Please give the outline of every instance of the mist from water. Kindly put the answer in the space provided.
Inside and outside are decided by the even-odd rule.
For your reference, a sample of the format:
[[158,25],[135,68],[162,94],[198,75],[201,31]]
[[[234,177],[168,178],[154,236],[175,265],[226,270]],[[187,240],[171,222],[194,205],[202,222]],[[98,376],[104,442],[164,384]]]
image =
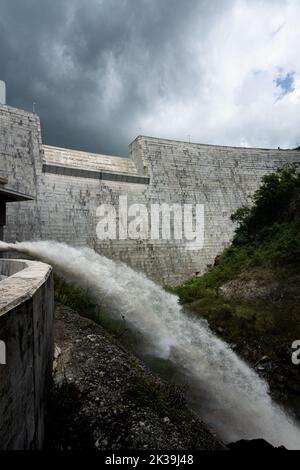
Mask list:
[[0,251],[13,250],[51,264],[65,279],[81,289],[87,289],[96,302],[114,319],[125,319],[128,326],[143,336],[146,342],[151,345],[151,353],[156,357],[166,359],[177,366],[185,377],[189,378],[197,392],[194,406],[200,418],[210,426],[225,443],[246,439],[262,438],[276,446],[283,445],[290,449],[300,449],[300,428],[269,396],[267,383],[263,380],[223,341],[212,332],[205,321],[186,314],[180,305],[176,296],[166,292],[144,275],[136,272],[124,264],[115,262],[88,248],[75,248],[53,241],[10,243],[0,242]]

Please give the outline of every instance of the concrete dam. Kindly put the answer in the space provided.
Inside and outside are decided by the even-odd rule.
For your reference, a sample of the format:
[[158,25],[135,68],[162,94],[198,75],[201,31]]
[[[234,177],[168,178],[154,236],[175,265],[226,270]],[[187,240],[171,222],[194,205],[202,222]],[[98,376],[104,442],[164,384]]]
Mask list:
[[[0,104],[0,192],[13,191],[31,200],[8,203],[6,208],[6,226],[4,230],[4,241],[9,242],[32,240],[56,240],[76,247],[89,246],[97,252],[117,261],[121,261],[162,284],[177,284],[196,274],[202,274],[213,263],[215,258],[232,239],[235,228],[229,217],[241,206],[249,202],[249,197],[259,186],[262,176],[286,164],[300,161],[299,151],[239,148],[205,145],[139,136],[129,146],[129,158],[124,158],[94,154],[43,145],[40,120],[36,114]],[[97,235],[98,214],[97,209],[101,204],[115,207],[118,220],[119,201],[126,196],[127,206],[140,206],[167,205],[176,207],[186,205],[201,205],[204,209],[204,237],[200,248],[191,249],[187,240],[161,236],[136,238],[122,237],[100,239]],[[174,225],[178,216],[175,209],[170,223]],[[0,224],[5,225],[3,218]]]
[[[129,145],[129,158],[115,157],[43,145],[39,116],[1,104],[0,109],[0,241],[0,256],[18,258],[0,259],[0,449],[39,449],[43,447],[45,431],[45,406],[51,377],[53,354],[53,266],[77,287],[86,286],[96,302],[101,300],[114,318],[126,320],[130,328],[146,339],[154,356],[169,361],[183,370],[189,371],[196,385],[196,392],[205,397],[197,410],[205,422],[216,427],[223,441],[262,436],[276,446],[283,442],[287,447],[298,448],[299,428],[272,401],[268,394],[267,385],[222,341],[210,331],[206,323],[189,318],[175,296],[164,291],[158,284],[177,284],[193,276],[203,274],[214,262],[215,258],[231,241],[235,229],[230,217],[240,206],[249,203],[249,198],[259,186],[262,177],[287,164],[300,162],[300,152],[293,150],[251,149],[205,145],[139,136]],[[176,230],[184,222],[179,209],[201,207],[202,238],[194,245],[189,238],[175,236]],[[149,222],[139,236],[133,236],[125,223],[120,207],[126,199],[126,224],[133,215],[139,220],[145,207],[152,217],[152,206],[158,206],[158,219]],[[170,236],[166,236],[163,225],[153,236],[153,226],[160,220],[162,207],[167,207]],[[105,216],[108,225],[116,223],[116,228],[105,237],[99,237],[99,220]],[[45,263],[18,259],[24,255]],[[219,418],[216,426],[215,409]]]

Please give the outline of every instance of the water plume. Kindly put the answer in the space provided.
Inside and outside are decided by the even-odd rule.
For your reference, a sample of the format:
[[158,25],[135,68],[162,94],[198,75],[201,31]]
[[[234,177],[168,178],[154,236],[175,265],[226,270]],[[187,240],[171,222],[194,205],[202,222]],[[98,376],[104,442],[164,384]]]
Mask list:
[[28,255],[51,264],[68,280],[80,288],[88,289],[96,302],[105,308],[114,319],[125,317],[128,326],[142,335],[151,347],[152,354],[157,357],[167,359],[174,363],[185,376],[190,378],[197,392],[194,406],[200,417],[215,430],[219,437],[226,443],[242,439],[264,438],[275,446],[283,445],[290,449],[300,449],[300,428],[270,397],[267,384],[223,341],[212,332],[205,321],[186,314],[179,304],[177,297],[167,292],[144,275],[135,271],[124,264],[115,262],[88,248],[75,248],[53,241],[10,243],[0,242],[0,251],[11,250]]

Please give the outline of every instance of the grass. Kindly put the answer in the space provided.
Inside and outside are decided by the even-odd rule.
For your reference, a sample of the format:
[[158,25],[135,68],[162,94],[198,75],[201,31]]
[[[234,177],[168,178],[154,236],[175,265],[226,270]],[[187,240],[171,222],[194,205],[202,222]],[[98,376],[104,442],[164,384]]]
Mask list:
[[131,350],[139,345],[140,341],[139,335],[129,330],[124,317],[120,320],[111,318],[103,309],[96,304],[89,293],[82,289],[75,287],[56,274],[54,276],[54,297],[55,301],[69,307],[81,315],[94,321],[103,327],[106,333],[116,338],[119,342],[123,344]]
[[131,398],[141,406],[150,408],[162,418],[167,417],[175,422],[180,421],[187,412],[185,393],[184,387],[181,387],[172,383],[168,383],[158,382],[151,378],[141,376],[140,378],[135,377],[131,380],[128,395]]
[[291,340],[300,335],[300,309],[294,305],[276,305],[263,301],[250,302],[224,299],[223,296],[208,294],[188,304],[189,310],[206,319],[213,328],[224,332],[225,339],[235,342],[244,339],[250,340],[264,334],[283,337]]
[[80,289],[75,288],[75,287],[68,283],[61,277],[56,274],[54,276],[54,297],[56,302],[60,303],[69,307],[74,310],[83,315],[88,315],[96,317],[100,315],[100,309],[87,293]]

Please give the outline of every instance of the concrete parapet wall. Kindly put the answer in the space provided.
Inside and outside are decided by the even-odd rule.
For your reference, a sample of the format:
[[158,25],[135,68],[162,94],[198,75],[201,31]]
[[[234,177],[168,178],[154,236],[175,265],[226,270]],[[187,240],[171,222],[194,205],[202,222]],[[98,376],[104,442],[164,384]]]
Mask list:
[[6,350],[6,364],[0,365],[0,450],[41,449],[43,442],[44,434],[45,411],[47,392],[52,370],[53,346],[53,280],[51,267],[45,264],[31,261],[0,259],[0,275],[10,276],[0,282],[0,339]]
[[47,163],[51,164],[83,169],[90,170],[102,170],[116,173],[137,175],[137,170],[135,164],[131,159],[122,157],[115,157],[79,151],[54,147],[45,145],[43,145],[44,158]]

